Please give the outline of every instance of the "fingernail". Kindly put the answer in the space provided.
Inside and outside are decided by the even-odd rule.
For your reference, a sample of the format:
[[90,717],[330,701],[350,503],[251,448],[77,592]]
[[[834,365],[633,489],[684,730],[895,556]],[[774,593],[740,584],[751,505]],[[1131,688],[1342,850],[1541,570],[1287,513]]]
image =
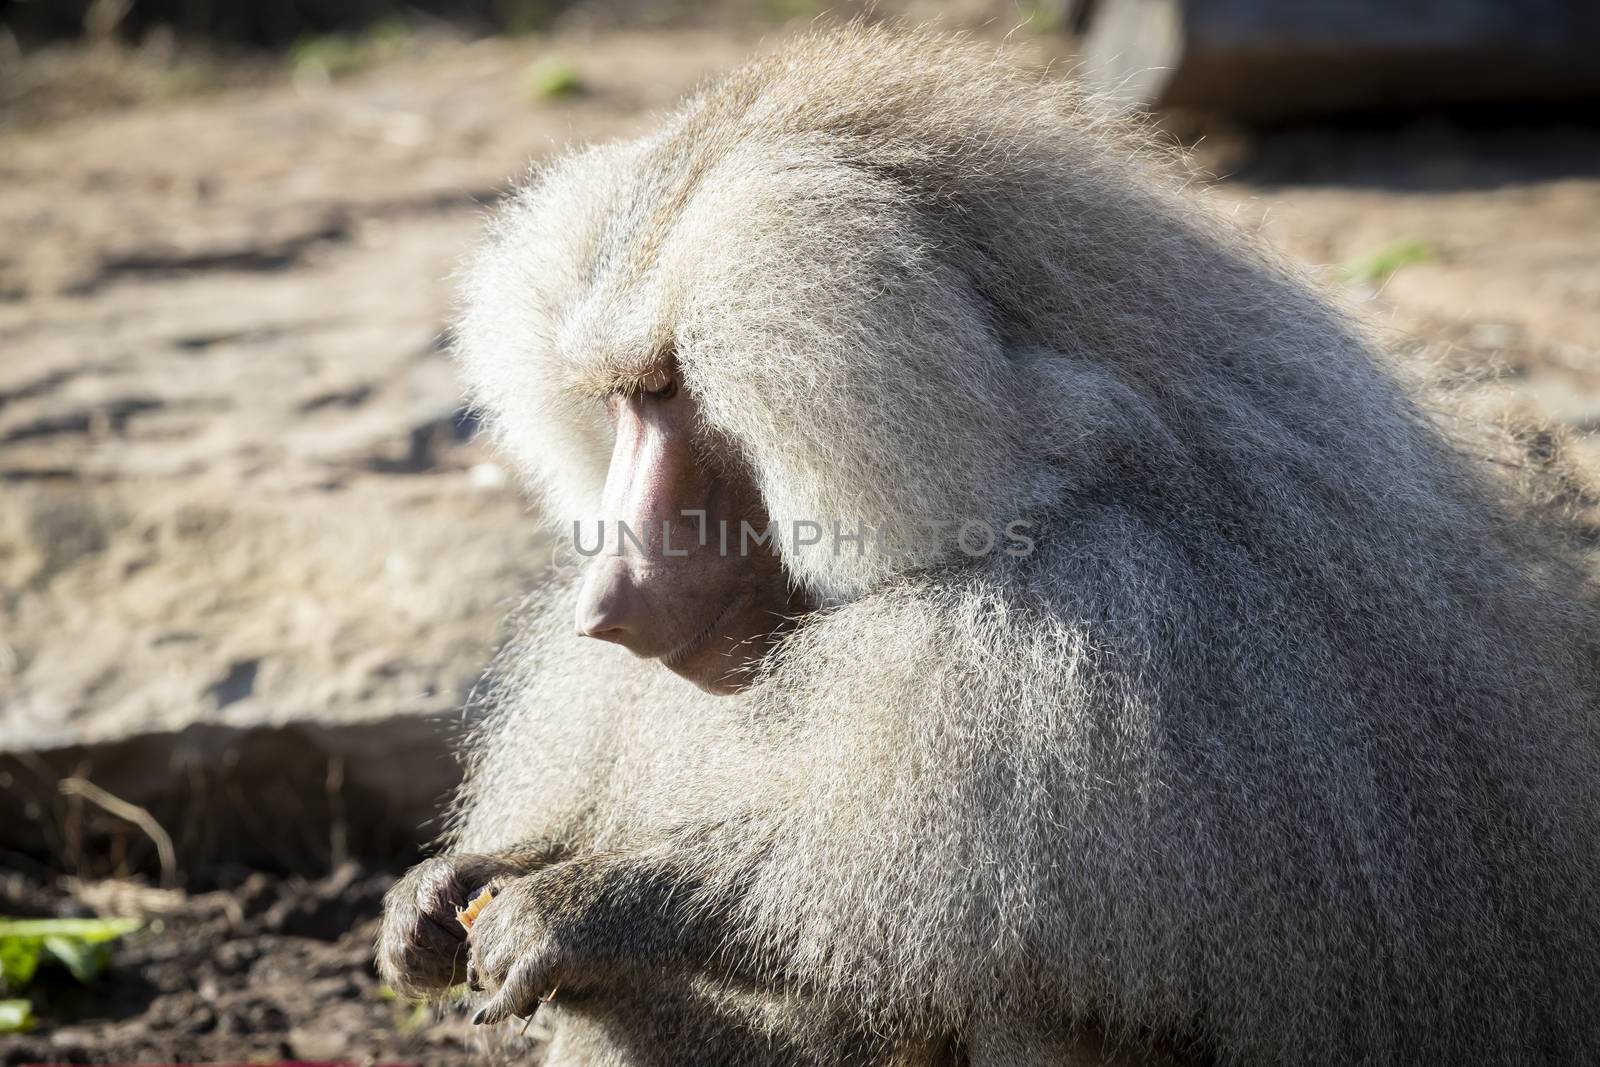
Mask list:
[[488,1006],[484,1006],[477,1011],[472,1017],[471,1022],[474,1025],[481,1025],[486,1021],[488,1013]]

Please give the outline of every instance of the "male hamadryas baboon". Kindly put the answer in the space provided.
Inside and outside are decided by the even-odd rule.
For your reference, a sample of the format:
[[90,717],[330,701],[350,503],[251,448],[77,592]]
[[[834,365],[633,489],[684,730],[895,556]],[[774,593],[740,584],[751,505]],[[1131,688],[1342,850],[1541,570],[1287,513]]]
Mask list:
[[[418,867],[392,892],[379,957],[391,982],[414,993],[471,981],[486,1023],[541,1014],[546,1064],[1054,1064],[1120,1061],[1279,1065],[1592,1063],[1600,1061],[1600,881],[1594,600],[1557,544],[1429,422],[1357,331],[1255,243],[1207,214],[1129,129],[973,44],[859,28],[804,37],[701,92],[649,137],[576,151],[542,168],[504,209],[470,271],[457,351],[471,392],[562,533],[600,518],[644,532],[537,597],[498,667],[444,854]],[[465,936],[454,911],[488,885],[496,894]],[[778,546],[725,538],[773,523]]]

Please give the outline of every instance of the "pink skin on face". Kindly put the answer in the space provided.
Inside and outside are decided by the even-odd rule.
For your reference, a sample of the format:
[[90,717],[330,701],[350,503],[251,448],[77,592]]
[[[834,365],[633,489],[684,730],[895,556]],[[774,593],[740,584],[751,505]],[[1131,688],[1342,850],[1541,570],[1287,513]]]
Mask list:
[[[804,598],[791,589],[772,547],[753,544],[741,555],[739,533],[741,522],[763,532],[768,521],[758,488],[737,463],[712,463],[697,442],[698,407],[668,366],[647,379],[640,390],[606,399],[617,432],[603,497],[603,514],[607,520],[605,545],[586,570],[576,612],[578,634],[620,644],[639,656],[658,659],[669,669],[713,693],[734,693],[749,683],[750,669],[762,658],[791,619],[805,609]],[[618,523],[626,524],[636,540],[621,537]],[[729,533],[725,552],[718,532],[724,523]]]

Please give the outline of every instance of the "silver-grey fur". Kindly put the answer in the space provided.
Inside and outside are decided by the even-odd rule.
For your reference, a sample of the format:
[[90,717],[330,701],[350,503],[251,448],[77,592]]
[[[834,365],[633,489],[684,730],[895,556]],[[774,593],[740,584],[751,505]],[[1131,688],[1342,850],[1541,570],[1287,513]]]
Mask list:
[[[470,272],[458,354],[473,395],[563,531],[595,509],[611,443],[587,379],[672,344],[712,432],[748,459],[773,516],[903,527],[927,518],[1033,523],[1033,556],[881,555],[785,546],[787,571],[828,604],[786,638],[750,690],[716,699],[614,647],[571,636],[571,590],[556,587],[532,605],[475,739],[450,849],[487,853],[538,842],[560,857],[665,860],[683,917],[718,917],[707,965],[597,1005],[553,1006],[551,1063],[646,1063],[650,1012],[672,997],[698,1026],[741,1017],[771,1040],[771,1062],[843,1062],[847,1033],[883,1035],[865,1058],[953,1048],[971,1064],[1055,1063],[1073,1026],[1226,1064],[1570,1064],[1600,1062],[1600,822],[1593,597],[1570,565],[1416,408],[1357,330],[1247,237],[1218,222],[1125,124],[1099,118],[1065,86],[1014,70],[980,45],[858,28],[806,36],[710,87],[645,139],[587,148],[542,168],[502,213]],[[756,1062],[748,1048],[702,1062]]]

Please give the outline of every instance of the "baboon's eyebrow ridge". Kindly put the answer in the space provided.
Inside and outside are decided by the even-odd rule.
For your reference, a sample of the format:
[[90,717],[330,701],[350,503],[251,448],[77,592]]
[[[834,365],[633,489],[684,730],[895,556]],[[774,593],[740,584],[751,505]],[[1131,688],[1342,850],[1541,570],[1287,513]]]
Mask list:
[[648,355],[621,355],[598,358],[579,369],[571,385],[572,391],[583,398],[600,399],[619,394],[631,394],[641,390],[643,382],[672,362],[676,349],[669,344],[648,349]]

